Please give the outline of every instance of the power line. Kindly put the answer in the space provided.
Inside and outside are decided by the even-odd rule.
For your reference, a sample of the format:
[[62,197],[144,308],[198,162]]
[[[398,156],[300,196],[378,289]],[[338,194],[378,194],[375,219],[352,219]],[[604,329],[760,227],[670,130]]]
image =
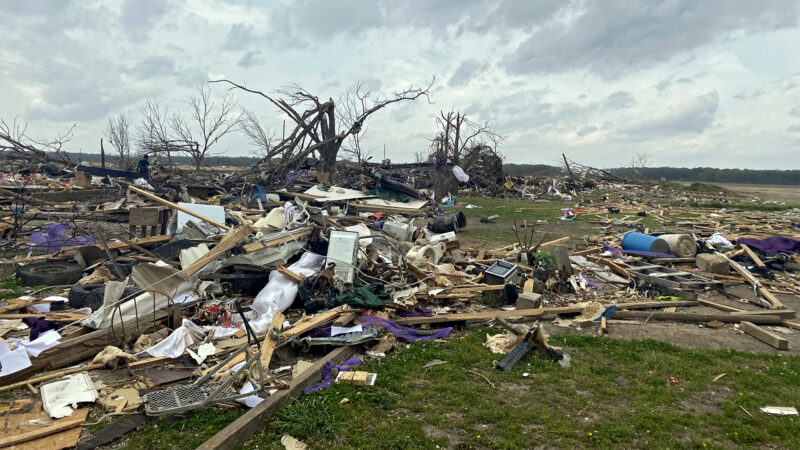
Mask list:
[[189,103],[185,100],[177,99],[169,97],[151,95],[143,91],[127,88],[108,83],[79,77],[59,72],[27,65],[0,59],[0,63],[16,66],[32,70],[35,70],[65,77],[94,84],[103,85],[117,89],[123,90],[151,97],[174,101],[182,103]]

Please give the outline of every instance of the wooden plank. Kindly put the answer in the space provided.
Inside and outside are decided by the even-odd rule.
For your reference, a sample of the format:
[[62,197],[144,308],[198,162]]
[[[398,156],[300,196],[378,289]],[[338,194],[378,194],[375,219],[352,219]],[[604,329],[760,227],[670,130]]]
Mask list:
[[618,311],[614,314],[614,318],[625,319],[643,319],[669,321],[684,322],[695,322],[702,323],[716,320],[721,322],[734,323],[745,321],[766,324],[780,324],[782,320],[781,316],[771,315],[737,315],[717,313],[693,313],[677,312],[673,313],[661,312],[633,311]]
[[211,250],[186,268],[180,272],[184,274],[189,278],[219,256],[236,245],[254,231],[250,225],[245,225],[241,227],[231,235],[225,238],[220,242]]
[[745,252],[751,260],[755,263],[757,267],[762,268],[766,268],[766,264],[760,259],[756,253],[745,244],[740,244],[740,246]]
[[353,355],[356,350],[356,346],[346,346],[335,349],[309,367],[291,381],[289,389],[281,391],[267,398],[256,406],[248,411],[197,448],[201,450],[233,449],[245,441],[262,427],[264,422],[279,408],[292,403],[301,395],[302,390],[312,385],[320,380],[320,373],[326,362],[330,360],[337,364],[341,363]]
[[85,366],[66,369],[43,375],[33,378],[0,387],[0,392],[13,389],[24,386],[28,384],[37,383],[60,377],[68,374],[104,368],[103,364],[97,363],[99,364],[92,364]]
[[776,315],[785,318],[795,318],[795,311],[787,309],[783,309],[781,310],[768,310],[746,311],[747,310],[731,312],[731,315]]
[[[482,320],[500,318],[523,317],[534,317],[552,314],[573,314],[583,312],[583,306],[568,306],[561,307],[530,309],[523,309],[507,311],[503,310],[494,310],[476,313],[465,313],[438,315],[429,317],[412,317],[399,319],[395,322],[402,325],[408,325],[432,323],[465,321],[468,320]],[[695,301],[663,302],[659,302],[640,302],[622,303],[616,304],[618,311],[625,309],[634,309],[661,308],[667,306],[694,306],[699,303]]]
[[343,312],[333,323],[334,326],[339,326],[341,327],[346,326],[358,317],[360,316],[361,312]]
[[280,331],[284,321],[284,316],[280,311],[276,311],[273,316],[271,323],[261,347],[261,354],[260,356],[261,364],[266,373],[268,369],[274,350],[278,342],[277,333],[273,334],[272,330]]
[[0,447],[5,447],[33,440],[82,425],[85,421],[88,412],[88,408],[77,410],[69,417],[53,421],[50,426],[42,427],[38,427],[33,430],[21,433],[17,433],[12,436],[0,438]]
[[276,269],[280,274],[296,283],[300,283],[305,277],[306,275],[298,274],[283,266],[279,265]]
[[172,208],[211,224],[226,231],[230,230],[230,227],[224,224],[215,221],[200,214],[163,199],[146,191],[145,191],[134,186],[129,185],[128,190],[132,191],[144,197]]
[[315,315],[297,322],[290,328],[282,333],[282,340],[288,340],[301,335],[311,330],[336,319],[343,311],[343,307],[339,306],[326,312]]
[[760,327],[749,321],[742,321],[740,324],[740,329],[744,332],[769,345],[779,350],[789,350],[789,342],[788,340]]
[[243,245],[242,250],[244,254],[250,253],[267,248],[274,247],[286,242],[295,240],[311,235],[311,229],[295,233],[289,233],[288,235],[266,241],[259,241]]
[[728,312],[734,312],[743,311],[742,309],[734,307],[713,302],[703,298],[698,297],[698,302],[703,305],[708,306],[720,310]]
[[[748,270],[737,262],[728,259],[729,266],[732,268],[743,277],[752,285],[756,287],[757,293],[766,299],[771,304],[770,309],[784,309],[785,307],[782,302],[778,299],[767,289],[761,286],[757,278]],[[721,254],[718,251],[717,254]]]

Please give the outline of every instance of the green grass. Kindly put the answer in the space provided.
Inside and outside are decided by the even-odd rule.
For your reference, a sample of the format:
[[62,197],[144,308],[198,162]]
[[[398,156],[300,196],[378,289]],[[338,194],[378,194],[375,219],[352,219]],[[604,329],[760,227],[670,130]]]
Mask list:
[[[473,197],[459,197],[457,206],[443,208],[446,212],[463,211],[466,217],[478,219],[485,216],[499,215],[497,221],[504,221],[516,219],[519,223],[524,220],[556,220],[560,217],[562,208],[574,207],[575,203],[547,202],[518,199],[504,199]],[[480,208],[466,209],[468,203]]]
[[[447,343],[418,343],[394,357],[369,362],[363,369],[379,374],[375,387],[355,388],[339,385],[305,397],[279,412],[246,446],[250,448],[280,448],[280,437],[287,433],[306,442],[312,448],[469,448],[526,448],[546,442],[549,447],[573,448],[592,447],[649,447],[668,448],[692,446],[711,448],[741,446],[800,448],[798,418],[763,415],[758,408],[767,405],[795,405],[800,397],[800,358],[709,350],[688,350],[652,340],[626,341],[569,335],[550,338],[553,344],[563,346],[572,357],[572,367],[566,370],[549,360],[531,355],[507,373],[496,370],[492,363],[500,358],[481,346],[486,335],[500,330],[483,330]],[[451,363],[426,369],[423,364],[437,358]],[[497,386],[493,389],[483,379],[464,370],[482,373]],[[672,386],[667,383],[672,375],[685,387]],[[720,373],[728,374],[715,383],[711,380]]]

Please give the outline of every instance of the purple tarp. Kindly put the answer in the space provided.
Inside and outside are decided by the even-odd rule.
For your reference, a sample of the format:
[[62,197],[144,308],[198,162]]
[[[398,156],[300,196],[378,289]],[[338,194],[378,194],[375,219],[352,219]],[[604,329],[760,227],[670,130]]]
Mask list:
[[88,236],[68,236],[66,231],[75,229],[75,224],[72,222],[65,222],[61,223],[56,223],[44,226],[41,231],[37,231],[31,232],[31,243],[34,247],[39,248],[42,252],[47,254],[57,252],[63,246],[73,246],[94,244],[94,240]]
[[384,328],[395,336],[408,342],[414,342],[420,340],[433,340],[447,336],[452,331],[452,327],[443,328],[432,334],[423,334],[415,329],[401,326],[396,323],[386,319],[373,315],[362,314],[359,319],[359,323],[364,327],[373,326]]
[[800,253],[800,241],[780,236],[775,236],[764,239],[744,238],[737,239],[737,243],[746,245],[751,248],[769,255],[772,255],[780,253]]

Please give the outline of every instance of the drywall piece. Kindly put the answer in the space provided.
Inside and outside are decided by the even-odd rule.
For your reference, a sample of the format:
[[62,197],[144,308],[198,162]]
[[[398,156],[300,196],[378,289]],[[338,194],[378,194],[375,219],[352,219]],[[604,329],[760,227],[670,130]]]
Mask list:
[[92,403],[96,401],[98,397],[97,392],[88,373],[82,372],[54,382],[40,386],[43,408],[51,417],[56,419],[70,416],[79,403]]

